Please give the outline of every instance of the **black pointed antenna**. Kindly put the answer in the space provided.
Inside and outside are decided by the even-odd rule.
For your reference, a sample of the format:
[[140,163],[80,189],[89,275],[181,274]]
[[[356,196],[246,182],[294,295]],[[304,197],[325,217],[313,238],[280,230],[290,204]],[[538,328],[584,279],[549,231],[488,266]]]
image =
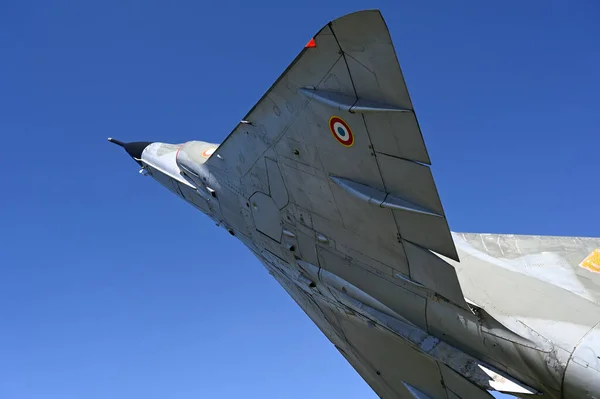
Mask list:
[[118,145],[122,147],[125,147],[125,143],[119,140],[112,138],[109,137],[108,140],[110,142]]
[[108,138],[108,141],[117,145],[124,148],[127,153],[139,164],[143,166],[141,161],[142,153],[146,147],[153,142],[130,142],[126,143],[116,139],[112,138]]

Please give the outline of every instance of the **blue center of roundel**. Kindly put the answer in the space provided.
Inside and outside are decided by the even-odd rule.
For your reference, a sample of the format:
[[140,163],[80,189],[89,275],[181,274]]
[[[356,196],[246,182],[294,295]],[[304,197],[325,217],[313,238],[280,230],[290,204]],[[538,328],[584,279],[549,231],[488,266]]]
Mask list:
[[345,137],[346,133],[344,129],[342,127],[338,127],[338,129],[337,130],[340,136]]

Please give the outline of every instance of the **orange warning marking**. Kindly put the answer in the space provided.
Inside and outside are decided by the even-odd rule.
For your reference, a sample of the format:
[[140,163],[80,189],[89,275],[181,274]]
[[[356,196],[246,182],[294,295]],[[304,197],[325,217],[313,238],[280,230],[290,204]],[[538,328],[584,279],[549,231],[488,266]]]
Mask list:
[[600,248],[597,248],[584,259],[580,264],[580,266],[588,270],[593,272],[600,273]]
[[202,155],[204,158],[208,158],[213,154],[216,149],[217,148],[210,148],[203,151]]

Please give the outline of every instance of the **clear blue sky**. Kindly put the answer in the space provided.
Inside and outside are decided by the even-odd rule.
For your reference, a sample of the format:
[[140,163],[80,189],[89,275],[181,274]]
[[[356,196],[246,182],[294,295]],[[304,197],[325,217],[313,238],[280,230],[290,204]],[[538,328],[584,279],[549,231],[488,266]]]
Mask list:
[[596,1],[507,1],[494,3],[478,1],[328,1],[323,3],[302,1],[101,1],[2,1],[0,5],[0,134],[3,148],[0,167],[0,397],[9,399],[204,398],[375,398],[374,394],[296,305],[241,244],[188,205],[137,172],[137,167],[122,151],[105,141],[108,136],[129,140],[180,142],[196,139],[220,143],[319,28],[330,19],[364,8],[380,8],[388,23],[433,163],[433,172],[453,231],[599,236],[598,214],[600,134],[600,24],[600,7]]

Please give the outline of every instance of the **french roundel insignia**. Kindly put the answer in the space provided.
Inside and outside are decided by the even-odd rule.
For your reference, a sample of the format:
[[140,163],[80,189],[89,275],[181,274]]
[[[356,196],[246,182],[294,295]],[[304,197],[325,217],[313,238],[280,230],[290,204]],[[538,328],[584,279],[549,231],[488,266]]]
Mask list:
[[344,146],[349,147],[354,144],[354,137],[351,129],[347,123],[341,118],[336,116],[332,116],[329,121],[329,127],[332,134],[337,141]]

